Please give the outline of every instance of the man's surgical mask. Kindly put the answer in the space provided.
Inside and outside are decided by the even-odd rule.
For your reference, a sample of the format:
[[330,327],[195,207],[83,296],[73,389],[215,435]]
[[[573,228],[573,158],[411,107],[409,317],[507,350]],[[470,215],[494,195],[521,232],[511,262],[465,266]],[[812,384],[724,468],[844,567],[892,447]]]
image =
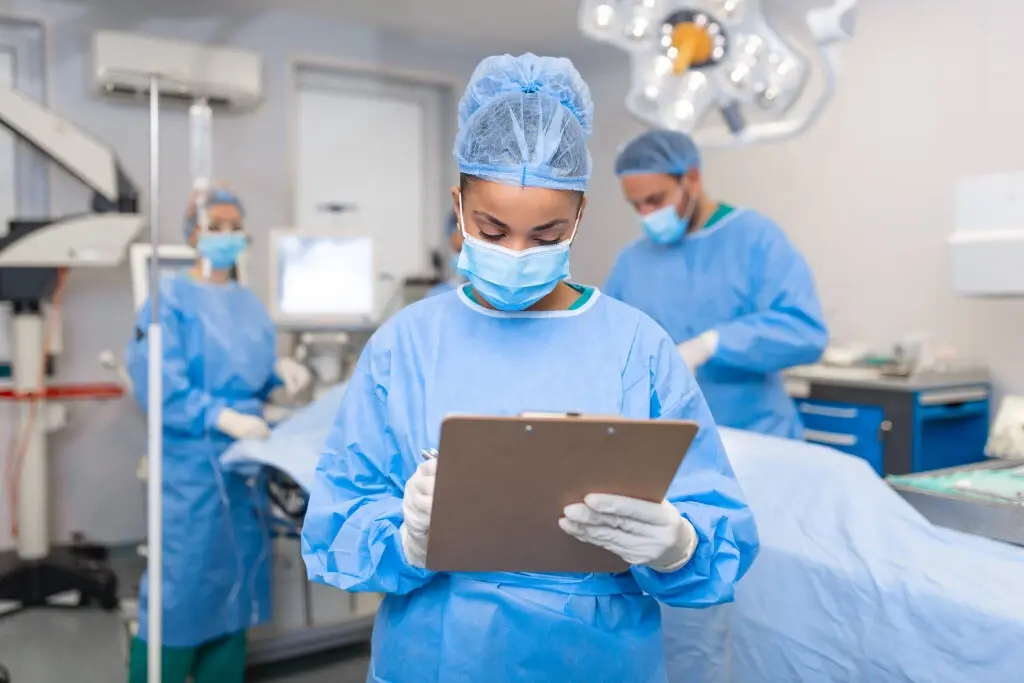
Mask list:
[[247,248],[248,238],[244,233],[236,232],[229,233],[205,233],[198,239],[197,248],[201,256],[209,262],[211,268],[218,270],[226,270],[235,265],[240,255]]
[[676,203],[672,202],[665,206],[641,217],[643,228],[648,237],[655,243],[664,245],[676,243],[688,232],[694,211],[690,207],[691,202],[686,202],[686,217],[680,217],[677,212]]
[[569,249],[578,228],[579,213],[570,238],[556,245],[532,247],[523,251],[516,251],[487,242],[469,235],[466,231],[460,195],[459,222],[465,240],[458,261],[458,272],[468,278],[475,291],[499,311],[521,311],[531,307],[553,291],[559,282],[569,278]]

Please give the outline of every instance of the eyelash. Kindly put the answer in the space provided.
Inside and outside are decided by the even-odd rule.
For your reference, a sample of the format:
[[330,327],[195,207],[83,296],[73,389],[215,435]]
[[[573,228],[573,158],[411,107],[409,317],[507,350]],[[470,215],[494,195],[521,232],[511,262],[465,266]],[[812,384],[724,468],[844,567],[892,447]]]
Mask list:
[[[490,242],[498,242],[505,236],[501,234],[492,235],[482,231],[480,231],[481,237]],[[552,240],[545,240],[537,239],[535,240],[539,246],[554,246],[561,242],[560,237]]]

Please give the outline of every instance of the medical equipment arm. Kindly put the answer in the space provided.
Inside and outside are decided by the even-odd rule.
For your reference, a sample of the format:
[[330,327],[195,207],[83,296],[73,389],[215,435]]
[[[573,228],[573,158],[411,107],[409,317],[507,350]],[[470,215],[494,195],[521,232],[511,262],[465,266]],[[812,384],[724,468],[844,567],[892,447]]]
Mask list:
[[[158,308],[162,331],[163,365],[162,393],[163,399],[163,428],[194,437],[201,437],[206,433],[217,429],[217,420],[222,410],[229,407],[243,413],[260,414],[260,401],[254,400],[229,402],[221,398],[215,398],[207,392],[191,384],[188,375],[188,364],[182,343],[183,332],[180,320],[168,301],[168,292],[161,291]],[[149,392],[147,327],[150,316],[151,300],[147,300],[137,314],[135,338],[128,344],[125,355],[125,365],[131,379],[133,392],[143,410],[148,412]]]
[[713,328],[718,335],[717,348],[707,363],[708,367],[720,366],[764,374],[776,373],[790,367],[816,362],[824,351],[828,341],[828,332],[810,268],[805,260],[777,226],[772,225],[763,232],[755,251],[761,260],[752,266],[752,291],[756,293],[755,305],[758,310]]
[[651,360],[651,418],[694,420],[701,427],[665,497],[692,526],[697,535],[697,546],[692,558],[679,570],[668,574],[649,567],[632,567],[631,571],[641,588],[661,602],[676,607],[701,608],[732,601],[736,584],[746,573],[758,552],[759,540],[754,519],[736,479],[705,400],[690,372],[686,369],[672,341],[662,333],[664,338]]
[[400,531],[403,521],[403,482],[392,480],[399,475],[405,481],[414,471],[404,471],[400,452],[387,423],[387,396],[389,358],[375,359],[372,340],[361,356],[323,450],[315,473],[301,538],[302,552],[309,579],[348,591],[406,594],[428,583],[435,573],[409,565],[403,552]]

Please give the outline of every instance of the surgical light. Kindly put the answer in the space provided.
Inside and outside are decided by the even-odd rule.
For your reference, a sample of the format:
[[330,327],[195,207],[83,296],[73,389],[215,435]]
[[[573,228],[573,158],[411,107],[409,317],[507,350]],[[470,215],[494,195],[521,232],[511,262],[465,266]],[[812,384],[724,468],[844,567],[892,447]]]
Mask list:
[[[632,63],[632,86],[626,98],[627,109],[646,124],[691,133],[704,146],[731,146],[781,140],[800,135],[815,122],[834,93],[837,66],[836,43],[852,38],[857,0],[834,0],[830,6],[812,9],[804,16],[819,57],[810,60],[769,25],[761,0],[581,0],[579,24],[583,34],[626,50]],[[823,82],[816,96],[807,93],[811,75],[820,67]],[[708,115],[717,111],[726,125],[707,125]]]

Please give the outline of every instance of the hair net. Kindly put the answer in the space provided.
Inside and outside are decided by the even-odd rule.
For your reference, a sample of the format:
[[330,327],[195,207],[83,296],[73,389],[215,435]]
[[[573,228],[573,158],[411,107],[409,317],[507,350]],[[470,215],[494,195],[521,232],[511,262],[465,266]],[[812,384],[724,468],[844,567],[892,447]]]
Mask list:
[[700,168],[701,164],[700,152],[691,138],[687,135],[679,132],[663,130],[653,130],[642,134],[631,141],[619,152],[615,164],[615,172],[617,176],[636,174],[657,173],[673,175],[682,175],[692,168]]
[[[240,214],[244,217],[245,211],[240,199],[231,191],[221,188],[213,188],[208,194],[206,198],[206,205],[207,209],[217,205],[230,205],[236,207]],[[191,233],[197,223],[197,209],[196,202],[193,200],[189,205],[184,218],[184,231],[187,240],[191,235]]]
[[586,142],[592,131],[593,107],[590,90],[570,60],[526,54],[518,57],[508,55],[487,57],[475,69],[459,106],[459,130],[453,150],[461,173],[504,184],[565,190],[585,191],[591,172],[591,158]]

